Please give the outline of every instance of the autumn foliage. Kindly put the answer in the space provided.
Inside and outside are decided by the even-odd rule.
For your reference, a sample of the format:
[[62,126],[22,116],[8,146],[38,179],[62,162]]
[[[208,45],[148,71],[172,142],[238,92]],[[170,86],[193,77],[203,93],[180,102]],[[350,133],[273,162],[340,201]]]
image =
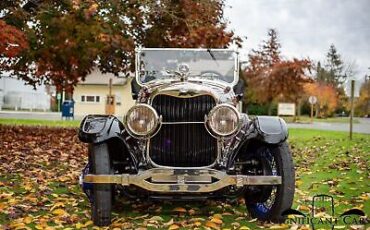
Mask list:
[[249,102],[265,103],[270,105],[269,114],[271,114],[271,107],[274,102],[281,101],[297,103],[300,98],[304,95],[304,84],[313,81],[305,74],[311,69],[311,61],[308,59],[300,59],[294,58],[290,60],[282,57],[280,53],[280,49],[281,45],[278,41],[276,30],[271,29],[268,33],[268,40],[264,41],[261,48],[257,50],[253,50],[249,57],[249,63],[244,72],[244,77],[248,84],[247,95]]
[[4,20],[0,20],[0,58],[2,57],[6,57],[13,58],[19,54],[22,51],[28,48],[28,42],[24,33],[15,27],[7,24]]
[[[226,30],[227,23],[223,18],[224,1],[205,0],[201,1],[186,0],[176,1],[165,0],[161,1],[123,1],[87,0],[89,1],[75,0],[58,1],[46,0],[44,1],[33,1],[38,3],[27,11],[20,7],[20,3],[16,6],[10,2],[5,2],[2,11],[6,20],[23,31],[30,47],[28,52],[11,61],[3,64],[2,70],[11,70],[12,76],[20,77],[28,83],[34,85],[42,83],[48,83],[56,85],[59,90],[63,88],[72,90],[73,86],[86,77],[94,68],[117,75],[126,76],[129,72],[134,70],[134,47],[141,45],[147,47],[212,47],[217,48],[226,47],[233,40],[239,41],[232,32]],[[8,33],[2,35],[9,39],[13,36]]]
[[304,86],[304,89],[308,97],[309,96],[315,96],[317,99],[316,112],[316,116],[321,117],[325,117],[329,116],[333,114],[338,104],[338,100],[336,88],[333,86],[323,83],[315,82],[313,83],[309,83]]
[[[187,0],[177,1],[166,0],[162,1],[154,1],[148,5],[151,9],[148,17],[150,22],[150,27],[145,33],[145,37],[143,41],[144,46],[149,47],[177,47],[191,48],[195,47],[214,48],[225,48],[233,39],[233,32],[225,30],[227,25],[223,18],[223,11],[224,5],[223,1],[201,1]],[[236,41],[240,41],[237,37]]]

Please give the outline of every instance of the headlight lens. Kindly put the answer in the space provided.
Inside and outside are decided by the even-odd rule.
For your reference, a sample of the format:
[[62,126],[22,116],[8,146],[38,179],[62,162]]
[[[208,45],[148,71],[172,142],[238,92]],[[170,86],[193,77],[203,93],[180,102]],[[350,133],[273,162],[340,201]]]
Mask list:
[[218,135],[219,136],[228,136],[233,134],[238,130],[239,124],[239,114],[237,110],[232,106],[227,104],[222,104],[215,107],[210,111],[208,116],[207,119],[208,126],[214,134]]
[[154,132],[158,126],[159,122],[159,119],[157,113],[154,108],[146,104],[138,104],[133,107],[127,112],[126,117],[126,123],[127,127],[131,133],[137,136],[148,136],[154,133]]

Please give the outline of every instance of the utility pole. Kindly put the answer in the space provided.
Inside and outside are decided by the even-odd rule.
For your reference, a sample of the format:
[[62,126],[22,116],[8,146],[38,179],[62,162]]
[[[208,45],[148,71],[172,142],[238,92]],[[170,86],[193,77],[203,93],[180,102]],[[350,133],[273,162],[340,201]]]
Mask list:
[[350,108],[351,108],[350,115],[350,140],[352,140],[353,126],[354,107],[354,96],[355,84],[355,80],[351,80],[351,91]]

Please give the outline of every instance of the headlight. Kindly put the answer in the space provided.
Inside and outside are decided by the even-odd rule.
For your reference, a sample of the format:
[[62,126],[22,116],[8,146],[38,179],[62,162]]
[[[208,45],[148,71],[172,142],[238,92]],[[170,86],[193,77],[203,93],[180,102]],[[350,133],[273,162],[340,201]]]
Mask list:
[[222,104],[213,108],[209,113],[207,117],[207,124],[209,128],[212,133],[218,136],[229,136],[233,134],[238,130],[239,126],[240,119],[238,111],[232,106],[228,104]]
[[142,137],[146,137],[152,135],[156,130],[159,124],[159,118],[157,113],[154,108],[146,104],[140,104],[133,106],[127,113],[125,119],[125,123],[127,128],[129,132],[135,136]]

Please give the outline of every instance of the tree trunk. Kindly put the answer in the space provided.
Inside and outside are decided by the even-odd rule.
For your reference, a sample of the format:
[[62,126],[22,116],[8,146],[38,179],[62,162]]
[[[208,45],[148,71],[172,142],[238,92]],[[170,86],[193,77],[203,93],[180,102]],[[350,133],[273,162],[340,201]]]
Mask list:
[[302,100],[298,99],[295,101],[296,107],[296,116],[295,121],[299,121],[300,120],[301,112],[301,101]]
[[269,102],[268,111],[268,115],[271,116],[272,115],[273,103],[274,102]]

